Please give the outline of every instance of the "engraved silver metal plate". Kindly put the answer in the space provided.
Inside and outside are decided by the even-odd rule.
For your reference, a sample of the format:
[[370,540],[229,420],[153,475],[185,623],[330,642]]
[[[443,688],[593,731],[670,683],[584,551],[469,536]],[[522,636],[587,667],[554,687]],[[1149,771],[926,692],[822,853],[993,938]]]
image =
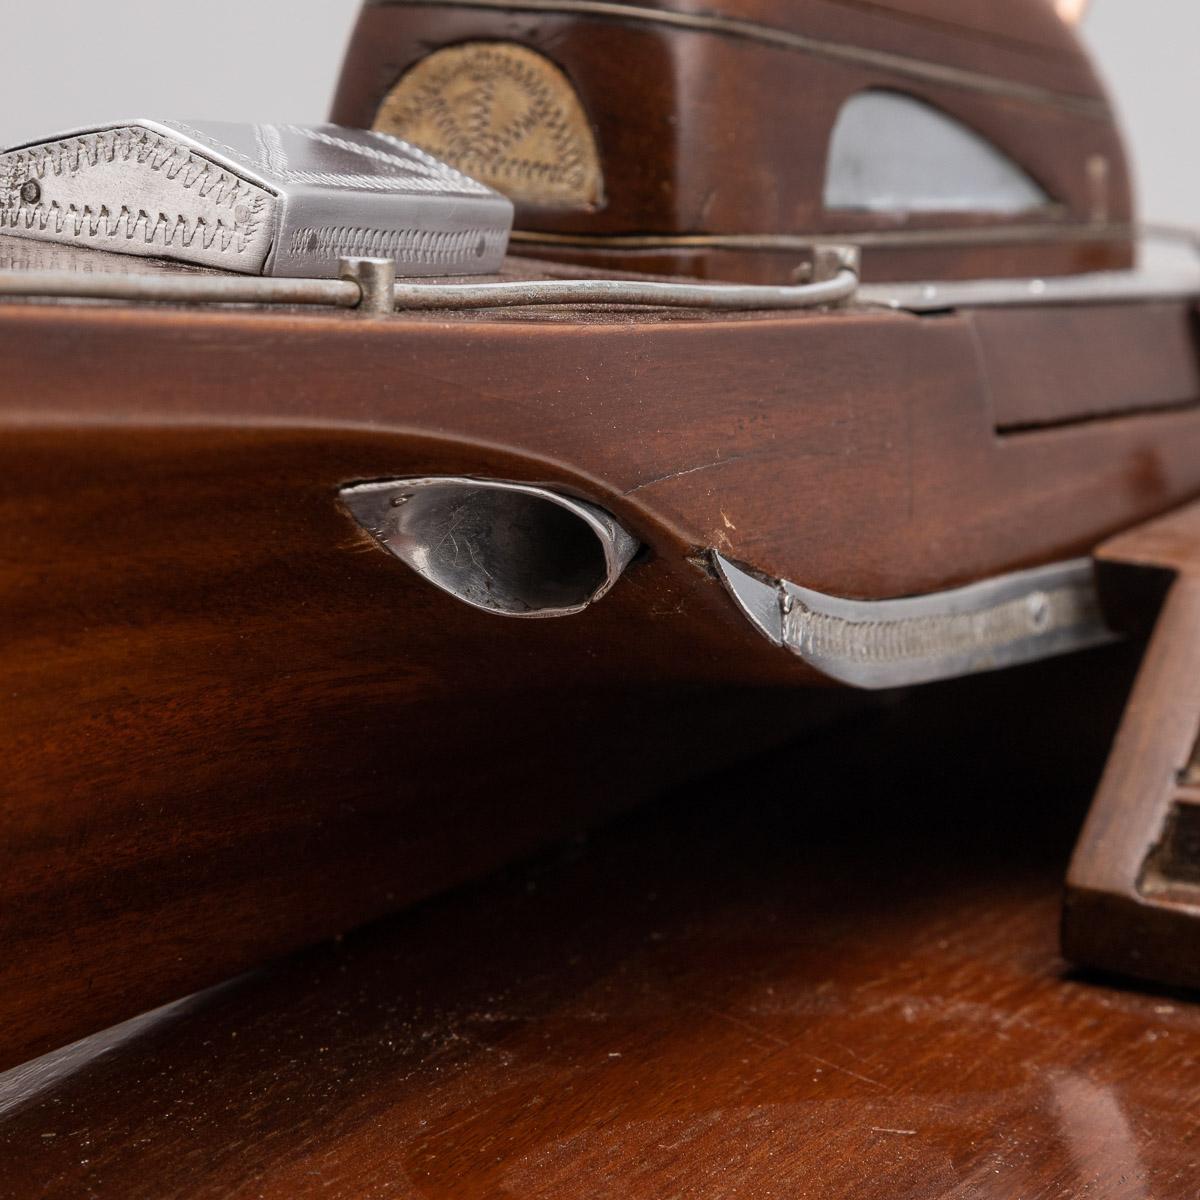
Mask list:
[[1084,649],[1115,640],[1102,615],[1091,559],[1078,559],[989,579],[966,587],[909,598],[863,601],[830,596],[784,581],[765,581],[713,552],[718,573],[748,620],[775,644],[789,649],[824,675],[855,687],[872,690],[912,685],[1000,669]]
[[368,256],[394,259],[401,276],[488,274],[498,269],[506,251],[513,213],[511,201],[406,142],[380,133],[332,126],[208,124],[196,125],[139,119],[92,128],[17,147],[0,154],[0,233],[244,273],[316,278],[337,277],[339,258]]

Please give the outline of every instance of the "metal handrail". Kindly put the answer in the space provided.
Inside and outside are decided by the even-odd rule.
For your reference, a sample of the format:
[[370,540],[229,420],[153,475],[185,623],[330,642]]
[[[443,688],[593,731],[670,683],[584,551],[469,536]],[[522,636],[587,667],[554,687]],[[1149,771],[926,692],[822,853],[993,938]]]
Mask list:
[[397,311],[457,311],[544,306],[638,307],[714,311],[780,311],[848,304],[921,314],[967,308],[1173,300],[1200,297],[1200,263],[1167,271],[1117,271],[1051,278],[998,279],[860,285],[855,248],[818,245],[814,281],[784,286],[626,279],[560,279],[450,283],[394,282],[394,263],[376,259],[347,259],[340,262],[341,279],[289,278],[192,274],[83,274],[67,271],[0,271],[0,298],[43,298],[203,304],[250,304],[344,308],[378,316]]
[[[602,279],[515,281],[472,283],[395,283],[390,307],[384,298],[383,311],[457,310],[560,305],[594,305],[739,311],[808,308],[845,302],[853,297],[859,284],[856,271],[843,266],[829,279],[789,286],[689,283]],[[359,274],[355,260],[349,260],[343,279],[298,279],[249,276],[165,275],[83,275],[70,272],[0,272],[0,297],[81,299],[208,304],[268,304],[357,308],[378,292],[378,281],[368,273]],[[369,312],[378,313],[381,306],[371,302]]]

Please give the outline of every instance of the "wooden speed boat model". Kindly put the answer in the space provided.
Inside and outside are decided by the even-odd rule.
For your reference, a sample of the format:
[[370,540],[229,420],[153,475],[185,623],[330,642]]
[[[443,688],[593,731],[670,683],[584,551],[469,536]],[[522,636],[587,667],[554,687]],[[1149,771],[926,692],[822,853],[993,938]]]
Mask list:
[[1156,631],[1070,879],[1066,949],[1081,962],[1176,983],[1200,984],[1196,769],[1200,456],[1200,377],[1194,323],[1200,265],[1141,269],[1125,153],[1108,100],[1072,30],[1044,0],[849,3],[422,0],[365,7],[328,127],[111,122],[11,149],[0,158],[0,336],[8,382],[0,399],[3,575],[0,992],[7,1066],[457,882],[557,835],[901,690],[1053,658]]

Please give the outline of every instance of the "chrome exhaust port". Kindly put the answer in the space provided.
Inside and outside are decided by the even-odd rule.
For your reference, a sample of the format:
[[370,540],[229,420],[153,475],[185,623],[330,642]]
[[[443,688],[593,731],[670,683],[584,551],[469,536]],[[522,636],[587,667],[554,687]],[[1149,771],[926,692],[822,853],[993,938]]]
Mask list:
[[595,506],[538,486],[460,477],[396,478],[342,488],[340,499],[359,524],[382,546],[431,583],[472,607],[504,617],[560,617],[578,613],[605,595],[624,572],[640,545],[610,514]]

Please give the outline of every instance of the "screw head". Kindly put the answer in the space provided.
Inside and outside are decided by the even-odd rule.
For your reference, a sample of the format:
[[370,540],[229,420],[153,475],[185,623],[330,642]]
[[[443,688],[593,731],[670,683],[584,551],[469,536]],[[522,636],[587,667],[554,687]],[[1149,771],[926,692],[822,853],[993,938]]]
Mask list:
[[1033,630],[1039,632],[1046,629],[1051,617],[1050,602],[1045,593],[1039,591],[1031,594],[1027,599],[1027,608],[1030,624]]
[[37,204],[41,198],[41,188],[39,183],[35,180],[28,180],[20,187],[20,196],[22,201],[27,204]]

